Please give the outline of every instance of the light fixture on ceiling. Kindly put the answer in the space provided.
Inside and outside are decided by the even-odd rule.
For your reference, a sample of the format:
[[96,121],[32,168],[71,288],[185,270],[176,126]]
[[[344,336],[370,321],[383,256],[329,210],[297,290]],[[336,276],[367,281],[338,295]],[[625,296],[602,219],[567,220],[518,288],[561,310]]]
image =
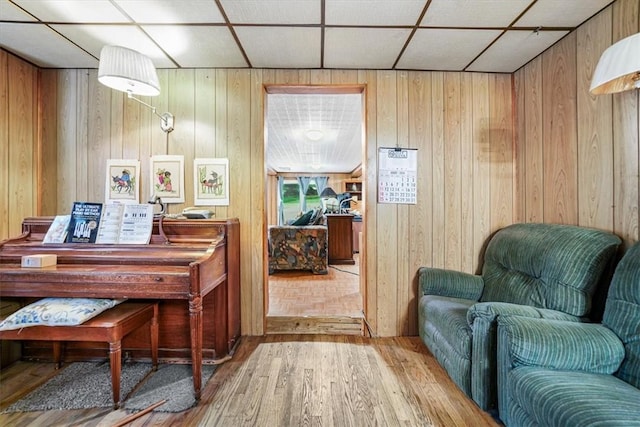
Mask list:
[[640,33],[639,33],[620,40],[605,50],[600,59],[595,69],[591,83],[590,92],[595,95],[615,93],[640,88]]
[[126,92],[128,97],[152,109],[153,113],[161,119],[161,128],[166,134],[174,130],[174,116],[168,112],[161,114],[157,113],[156,108],[133,96],[135,95],[146,96],[156,96],[160,94],[160,85],[156,70],[150,58],[134,50],[120,46],[104,46],[101,51],[99,64],[98,77],[99,82],[113,89]]
[[318,129],[310,129],[306,130],[305,135],[309,140],[313,141],[317,141],[321,139],[324,135],[323,131]]

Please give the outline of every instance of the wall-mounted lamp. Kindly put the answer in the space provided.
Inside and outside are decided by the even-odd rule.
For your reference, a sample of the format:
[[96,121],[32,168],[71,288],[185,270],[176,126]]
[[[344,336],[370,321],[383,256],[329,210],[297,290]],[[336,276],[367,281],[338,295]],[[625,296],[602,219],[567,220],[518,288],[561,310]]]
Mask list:
[[119,46],[104,46],[101,51],[99,64],[98,77],[99,82],[113,89],[126,92],[128,97],[152,109],[153,113],[161,119],[161,129],[169,134],[174,128],[174,116],[168,112],[161,114],[157,113],[156,108],[133,96],[135,95],[146,96],[156,96],[160,94],[160,85],[156,70],[150,58],[134,50]]
[[618,41],[604,51],[595,69],[590,88],[590,92],[595,95],[615,93],[640,88],[640,33],[639,33]]

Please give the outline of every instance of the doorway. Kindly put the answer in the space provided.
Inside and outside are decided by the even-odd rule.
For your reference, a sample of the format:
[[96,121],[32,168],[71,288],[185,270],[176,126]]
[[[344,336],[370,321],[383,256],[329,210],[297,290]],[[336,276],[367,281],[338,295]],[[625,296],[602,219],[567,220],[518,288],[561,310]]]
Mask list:
[[[326,274],[314,274],[309,270],[273,271],[271,275],[265,267],[265,333],[316,333],[365,334],[366,272],[365,263],[366,239],[364,235],[366,220],[366,178],[364,163],[366,150],[365,125],[365,89],[364,85],[344,86],[304,86],[266,85],[265,90],[265,150],[267,233],[268,227],[286,224],[296,212],[303,213],[320,206],[322,212],[347,215],[354,223],[349,228],[353,265],[329,261]],[[327,211],[326,198],[320,197],[328,187],[342,200],[338,211]],[[269,242],[267,238],[264,263],[269,266]],[[338,235],[334,233],[334,242]]]

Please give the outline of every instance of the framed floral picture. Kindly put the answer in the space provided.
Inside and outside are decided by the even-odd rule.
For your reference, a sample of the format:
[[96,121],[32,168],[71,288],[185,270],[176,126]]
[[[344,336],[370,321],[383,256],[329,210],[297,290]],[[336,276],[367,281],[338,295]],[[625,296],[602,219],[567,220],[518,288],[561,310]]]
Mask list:
[[117,202],[122,203],[131,203],[135,204],[139,203],[139,199],[140,161],[135,159],[108,159],[106,167],[105,186],[105,203]]
[[227,158],[201,158],[194,160],[194,204],[202,206],[229,206],[229,162]]
[[182,203],[185,201],[184,170],[184,157],[180,155],[157,155],[151,157],[150,173],[151,185],[151,197],[156,196],[161,198],[162,202],[167,203]]

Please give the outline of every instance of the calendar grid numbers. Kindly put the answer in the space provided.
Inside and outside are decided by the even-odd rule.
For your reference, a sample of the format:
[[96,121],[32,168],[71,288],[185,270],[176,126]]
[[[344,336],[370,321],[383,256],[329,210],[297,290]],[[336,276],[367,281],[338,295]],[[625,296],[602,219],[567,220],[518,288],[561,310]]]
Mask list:
[[417,204],[417,149],[380,148],[378,158],[378,203],[385,203],[412,204]]

